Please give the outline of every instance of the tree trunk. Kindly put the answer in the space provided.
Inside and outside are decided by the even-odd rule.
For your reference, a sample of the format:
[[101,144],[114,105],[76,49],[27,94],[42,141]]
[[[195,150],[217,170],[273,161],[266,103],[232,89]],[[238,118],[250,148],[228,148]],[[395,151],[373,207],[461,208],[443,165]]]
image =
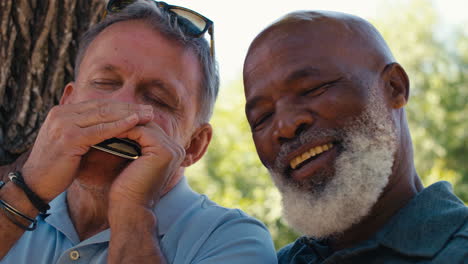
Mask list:
[[27,151],[33,144],[39,129],[50,108],[59,101],[64,85],[68,82],[73,80],[73,68],[79,37],[92,25],[99,21],[106,5],[104,0],[0,0],[0,145],[0,165],[11,163],[21,154]]

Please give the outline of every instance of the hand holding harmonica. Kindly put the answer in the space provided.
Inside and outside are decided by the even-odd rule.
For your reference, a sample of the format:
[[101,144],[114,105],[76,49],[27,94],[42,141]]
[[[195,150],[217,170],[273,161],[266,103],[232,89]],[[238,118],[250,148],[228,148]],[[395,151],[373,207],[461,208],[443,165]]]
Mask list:
[[49,201],[65,190],[73,181],[83,156],[89,151],[91,147],[111,138],[116,137],[134,127],[148,123],[153,119],[152,107],[143,105],[118,102],[107,100],[94,100],[75,104],[65,104],[52,108],[39,132],[31,153],[22,170],[26,181],[35,192],[45,200]]

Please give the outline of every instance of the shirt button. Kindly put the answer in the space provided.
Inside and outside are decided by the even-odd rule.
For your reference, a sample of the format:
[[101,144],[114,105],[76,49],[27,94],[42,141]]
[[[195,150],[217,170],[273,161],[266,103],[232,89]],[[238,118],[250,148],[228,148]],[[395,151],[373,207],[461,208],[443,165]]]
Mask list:
[[71,260],[78,260],[80,258],[80,254],[79,253],[77,250],[74,250],[70,252],[69,255]]

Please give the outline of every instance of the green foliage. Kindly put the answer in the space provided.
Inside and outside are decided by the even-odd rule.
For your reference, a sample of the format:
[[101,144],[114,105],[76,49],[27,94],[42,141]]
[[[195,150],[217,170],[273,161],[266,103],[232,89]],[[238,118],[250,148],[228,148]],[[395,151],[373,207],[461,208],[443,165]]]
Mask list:
[[[406,110],[413,137],[417,170],[426,185],[439,180],[447,180],[453,183],[456,194],[464,200],[468,202],[468,164],[466,156],[468,150],[466,125],[468,121],[468,87],[468,34],[462,28],[450,35],[450,39],[437,39],[435,33],[438,26],[437,15],[429,1],[417,0],[406,6],[401,4],[383,9],[388,15],[373,22],[387,41],[397,60],[406,70],[411,81],[411,98]],[[221,205],[241,209],[264,222],[270,230],[277,249],[293,241],[298,235],[288,228],[281,219],[280,204],[280,196],[271,181],[266,170],[259,161],[251,136],[250,130],[244,114],[244,100],[242,84],[240,81],[222,88],[212,122],[214,129],[214,136],[207,153],[201,161],[187,171],[188,178],[195,190],[206,194]]]
[[425,185],[441,180],[446,180],[452,183],[456,194],[465,201],[468,201],[468,165],[466,155],[468,151],[468,133],[466,129],[468,122],[468,32],[461,27],[449,34],[437,34],[440,22],[430,1],[426,0],[416,0],[405,6],[399,4],[389,9],[388,16],[373,22],[387,41],[397,60],[406,70],[411,84],[411,96],[406,109],[414,144],[416,168]]

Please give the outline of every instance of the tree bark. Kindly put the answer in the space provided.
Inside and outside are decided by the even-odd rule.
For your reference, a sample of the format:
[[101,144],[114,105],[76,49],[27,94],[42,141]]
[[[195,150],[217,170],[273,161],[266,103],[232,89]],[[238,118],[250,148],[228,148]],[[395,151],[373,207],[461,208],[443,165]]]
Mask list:
[[52,106],[58,103],[64,86],[68,82],[73,80],[73,68],[79,37],[92,25],[99,21],[105,9],[105,0],[0,0],[0,145],[0,165],[8,164],[12,162],[20,155],[28,150],[33,144],[39,129],[49,110]]

